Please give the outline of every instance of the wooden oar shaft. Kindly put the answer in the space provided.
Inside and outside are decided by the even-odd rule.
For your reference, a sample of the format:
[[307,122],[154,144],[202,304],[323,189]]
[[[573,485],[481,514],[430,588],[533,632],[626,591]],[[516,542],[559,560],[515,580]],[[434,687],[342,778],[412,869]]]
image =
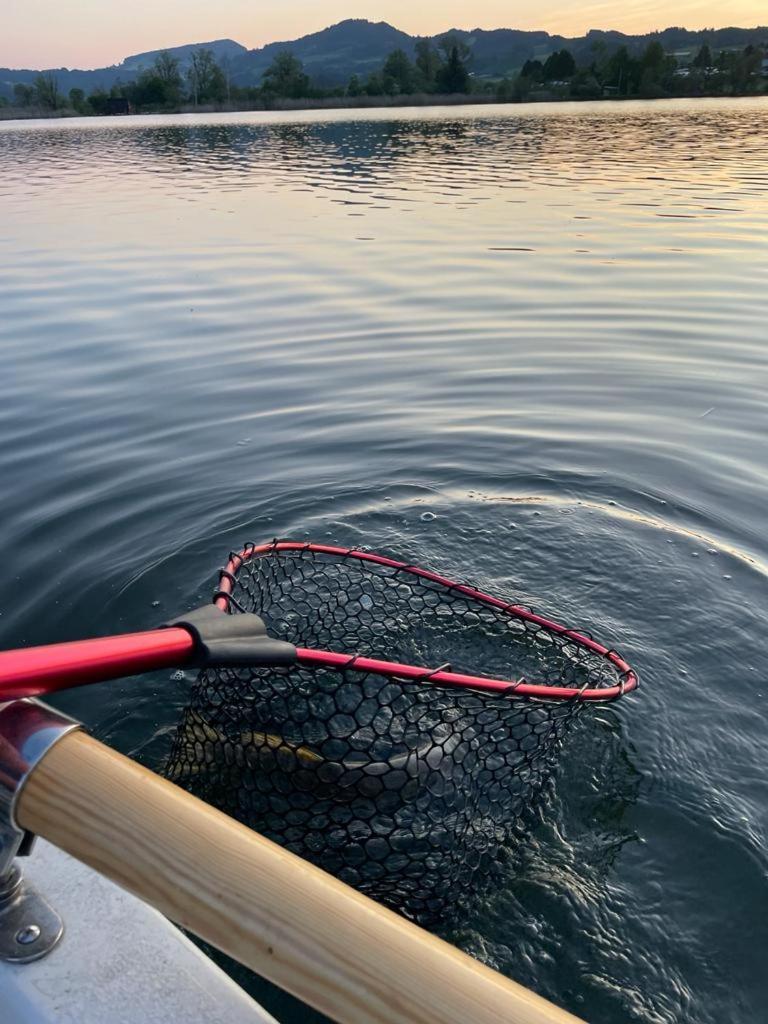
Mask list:
[[342,1024],[577,1024],[575,1018],[410,923],[81,732],[74,732],[56,743],[28,779],[18,800],[17,820],[25,828],[44,837],[159,909],[170,919]]

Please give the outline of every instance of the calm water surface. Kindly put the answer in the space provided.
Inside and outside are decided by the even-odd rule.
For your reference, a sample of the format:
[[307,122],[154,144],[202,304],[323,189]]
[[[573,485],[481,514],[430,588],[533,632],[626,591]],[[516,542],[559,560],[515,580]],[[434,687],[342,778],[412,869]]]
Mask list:
[[[562,754],[560,778],[505,884],[470,912],[450,937],[470,952],[593,1022],[739,1024],[768,1018],[768,540],[766,534],[768,427],[768,102],[714,102],[289,115],[236,115],[33,123],[0,126],[0,474],[0,641],[11,646],[147,626],[203,601],[230,546],[280,535],[371,546],[479,582],[495,592],[536,605],[615,644],[642,673],[640,694],[585,718]],[[163,675],[74,692],[62,700],[105,740],[156,767],[164,755],[190,683]],[[252,980],[253,989],[296,1021],[311,1018]]]

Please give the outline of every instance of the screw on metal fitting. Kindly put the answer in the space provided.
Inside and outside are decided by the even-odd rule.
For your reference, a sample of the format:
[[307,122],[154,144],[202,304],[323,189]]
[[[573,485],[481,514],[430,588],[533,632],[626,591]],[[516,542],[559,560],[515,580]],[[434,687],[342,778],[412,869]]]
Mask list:
[[0,895],[0,960],[21,964],[28,963],[40,959],[53,949],[63,935],[63,924],[60,917],[29,883],[24,880],[18,867],[14,866],[8,876],[2,880],[4,895]]
[[16,941],[19,945],[26,946],[30,945],[39,939],[41,935],[41,928],[36,924],[29,924],[17,932],[15,937]]

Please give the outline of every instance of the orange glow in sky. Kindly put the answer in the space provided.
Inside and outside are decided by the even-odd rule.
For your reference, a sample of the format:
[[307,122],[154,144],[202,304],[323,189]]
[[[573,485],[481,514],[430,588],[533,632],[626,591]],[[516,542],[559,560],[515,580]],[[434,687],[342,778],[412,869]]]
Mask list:
[[269,3],[256,0],[161,0],[154,4],[140,5],[114,0],[5,0],[0,35],[0,67],[98,67],[120,62],[125,57],[141,51],[229,37],[251,48],[281,40],[290,40],[350,17],[384,20],[411,34],[434,34],[455,27],[543,29],[566,35],[579,35],[591,28],[615,29],[636,34],[675,25],[693,28],[733,26],[751,27],[768,23],[768,6],[764,0],[679,0],[675,5],[662,0],[639,0],[631,5],[611,0],[542,0],[525,7],[502,0],[422,0],[417,6],[410,0],[324,0],[284,0]]

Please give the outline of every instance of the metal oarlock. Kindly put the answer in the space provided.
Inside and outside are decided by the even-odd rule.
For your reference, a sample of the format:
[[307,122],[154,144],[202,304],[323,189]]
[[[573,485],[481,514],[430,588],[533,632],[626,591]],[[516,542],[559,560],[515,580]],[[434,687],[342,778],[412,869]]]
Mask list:
[[0,960],[26,964],[45,955],[57,944],[63,930],[61,918],[22,876],[21,870],[15,859],[30,853],[34,837],[19,827],[15,817],[15,809],[19,794],[31,771],[58,740],[80,726],[76,721],[35,700],[20,700],[0,706]]

